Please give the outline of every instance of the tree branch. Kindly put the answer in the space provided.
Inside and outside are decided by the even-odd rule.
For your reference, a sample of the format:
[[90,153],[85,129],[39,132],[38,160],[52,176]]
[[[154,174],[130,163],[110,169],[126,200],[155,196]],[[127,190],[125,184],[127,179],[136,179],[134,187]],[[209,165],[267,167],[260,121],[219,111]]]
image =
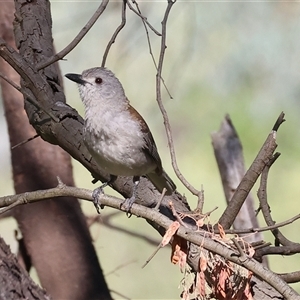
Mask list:
[[162,69],[164,58],[166,47],[166,41],[167,23],[169,14],[172,7],[175,2],[176,1],[168,0],[168,3],[162,23],[162,33],[161,46],[159,60],[157,69],[156,82],[156,99],[159,107],[162,114],[166,131],[171,158],[173,168],[177,176],[180,180],[185,186],[192,194],[197,196],[198,198],[201,197],[201,191],[196,189],[188,182],[180,171],[177,164],[172,134],[171,128],[168,116],[166,111],[162,102],[161,93],[161,87]]
[[105,50],[102,61],[101,66],[102,67],[104,67],[106,62],[107,57],[110,49],[113,43],[115,43],[116,38],[119,33],[124,27],[126,23],[126,4],[127,0],[123,0],[122,5],[122,16],[121,23],[117,28],[111,38]]
[[[239,252],[228,245],[225,245],[216,239],[207,238],[207,231],[197,231],[196,228],[188,228],[191,226],[180,226],[177,232],[178,236],[206,249],[211,252],[221,256],[225,259],[242,266],[246,268],[267,282],[288,300],[300,299],[299,295],[281,279],[274,273],[264,267],[252,258],[245,254],[243,256],[242,260]],[[0,198],[0,208],[9,205],[11,206],[18,201],[17,205],[39,201],[42,199],[64,196],[71,196],[91,201],[93,202],[92,191],[86,189],[82,189],[67,186],[59,182],[58,186],[52,189],[36,191],[12,196],[8,196]],[[169,228],[173,221],[163,215],[157,211],[137,204],[133,204],[131,211],[132,214],[146,219],[151,222],[154,222],[165,229]],[[102,205],[111,207],[116,209],[120,209],[120,205],[123,200],[103,194],[100,197],[100,201]]]
[[110,0],[103,0],[102,2],[96,11],[91,18],[74,39],[70,44],[58,53],[36,66],[37,70],[40,70],[52,64],[65,57],[68,53],[72,51],[88,32],[92,27],[104,11],[109,1]]
[[[263,145],[261,149],[240,183],[237,188],[228,205],[219,220],[219,224],[220,223],[224,229],[229,229],[232,225],[244,202],[250,191],[254,185],[259,176],[262,172],[267,163],[272,159],[274,152],[277,146],[276,141],[276,131],[272,130]],[[281,114],[278,119],[283,115]]]
[[137,2],[133,0],[131,1],[136,5],[137,9],[137,10],[134,9],[132,5],[131,5],[129,1],[127,1],[127,4],[130,10],[131,10],[142,19],[143,23],[143,24],[147,24],[148,26],[156,35],[161,36],[161,33],[160,33],[150,24],[145,16],[143,16],[140,10]]
[[258,232],[262,232],[271,230],[286,226],[286,225],[290,224],[299,219],[300,219],[300,214],[297,215],[285,221],[278,223],[274,223],[273,225],[262,227],[258,227],[256,228],[254,227],[246,229],[236,229],[230,230],[232,229],[225,230],[225,233],[228,234],[244,234]]
[[[229,203],[233,195],[246,172],[245,168],[242,145],[238,135],[232,122],[229,115],[226,115],[218,131],[211,134],[212,143],[220,174],[222,181],[223,188],[227,204]],[[254,200],[251,194],[249,193],[239,212],[234,221],[233,226],[236,230],[244,228],[255,228],[259,227],[255,212]],[[252,242],[262,240],[263,238],[262,234],[257,234],[258,232],[252,231],[253,234],[244,237],[248,242]]]
[[[260,208],[262,211],[265,220],[267,225],[271,226],[275,225],[275,221],[272,220],[270,209],[267,198],[267,183],[268,175],[270,168],[275,161],[279,156],[281,154],[277,153],[276,152],[272,160],[265,166],[261,175],[260,187],[259,188],[257,193],[260,203]],[[277,228],[271,229],[271,231],[275,238],[275,245],[279,246],[280,244],[286,246],[296,245],[297,244],[289,240],[279,231],[278,226]]]

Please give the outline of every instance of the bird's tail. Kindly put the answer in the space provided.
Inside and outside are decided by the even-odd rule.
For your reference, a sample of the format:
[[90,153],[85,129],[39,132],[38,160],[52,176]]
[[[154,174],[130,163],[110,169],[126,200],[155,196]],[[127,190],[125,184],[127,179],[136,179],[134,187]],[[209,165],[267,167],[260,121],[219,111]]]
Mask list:
[[163,170],[161,174],[158,174],[154,172],[153,173],[149,173],[146,175],[148,179],[149,179],[159,192],[163,192],[163,188],[167,188],[166,195],[170,195],[176,190],[176,186],[174,183],[164,170]]

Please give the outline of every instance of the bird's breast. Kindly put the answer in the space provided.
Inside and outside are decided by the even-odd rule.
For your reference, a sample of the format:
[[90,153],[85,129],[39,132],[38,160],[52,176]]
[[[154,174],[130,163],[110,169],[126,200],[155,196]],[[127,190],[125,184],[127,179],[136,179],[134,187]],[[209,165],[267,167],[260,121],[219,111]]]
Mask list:
[[141,129],[138,122],[131,120],[129,116],[123,114],[115,116],[111,115],[107,117],[98,118],[96,122],[87,119],[86,122],[84,135],[85,143],[95,161],[109,173],[113,175],[132,176],[144,175],[154,170],[156,166],[151,158],[142,150],[145,146],[144,134]]

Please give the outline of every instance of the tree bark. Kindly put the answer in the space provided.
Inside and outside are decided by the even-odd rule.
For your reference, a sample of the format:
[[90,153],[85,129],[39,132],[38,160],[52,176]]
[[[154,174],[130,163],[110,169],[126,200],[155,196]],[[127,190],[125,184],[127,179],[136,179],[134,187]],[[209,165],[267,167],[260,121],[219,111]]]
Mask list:
[[16,300],[20,299],[37,300],[35,299],[43,300],[47,300],[51,299],[47,296],[45,291],[40,288],[37,284],[35,284],[26,271],[19,265],[16,257],[11,252],[9,247],[5,244],[4,240],[0,237],[0,296],[0,300]]
[[[15,208],[14,215],[22,232],[26,249],[37,272],[42,285],[54,299],[111,299],[102,271],[95,252],[85,218],[81,210],[78,200],[70,197],[63,197],[58,200],[49,200],[30,205]],[[16,193],[48,188],[57,186],[57,175],[68,185],[74,185],[72,173],[72,169],[70,156],[59,147],[45,142],[38,138],[13,150],[11,154],[14,185]],[[3,80],[1,84],[5,111],[11,146],[23,141],[33,136],[36,132],[29,123],[24,108],[24,103],[22,95]],[[11,2],[1,2],[0,16],[1,24],[1,30],[0,34],[10,46],[14,47],[14,37],[12,28],[14,7],[12,0]],[[20,77],[7,63],[0,60],[0,71],[16,83],[20,82]],[[48,45],[48,54],[52,55],[52,45]],[[26,28],[35,31],[28,22]],[[28,53],[22,54],[29,59]],[[57,71],[57,66],[53,68]]]

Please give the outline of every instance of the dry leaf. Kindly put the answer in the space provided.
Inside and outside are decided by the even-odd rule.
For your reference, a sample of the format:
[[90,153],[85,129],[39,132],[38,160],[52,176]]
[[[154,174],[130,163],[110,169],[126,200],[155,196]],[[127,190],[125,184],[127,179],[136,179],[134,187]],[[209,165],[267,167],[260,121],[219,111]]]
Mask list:
[[201,251],[199,262],[199,269],[204,272],[206,270],[207,266],[207,260],[203,253]]
[[232,299],[233,290],[232,289],[232,284],[230,280],[230,277],[232,273],[232,271],[227,265],[220,261],[216,264],[216,265],[213,271],[216,279],[215,280],[214,285],[215,295],[218,300],[221,300]]
[[218,223],[218,227],[220,236],[222,239],[225,239],[226,235],[223,228],[221,224]]
[[164,236],[163,237],[161,244],[162,247],[166,246],[170,241],[172,237],[173,237],[180,226],[180,223],[178,221],[174,221],[169,227],[166,232]]
[[205,286],[206,282],[205,279],[204,272],[201,271],[197,273],[197,282],[198,292],[200,296],[205,297],[206,293],[205,292]]
[[187,245],[187,241],[184,239],[176,235],[175,235],[172,243],[172,247],[171,262],[174,264],[179,264],[181,271],[183,270],[186,264],[187,256],[187,250],[188,252]]

